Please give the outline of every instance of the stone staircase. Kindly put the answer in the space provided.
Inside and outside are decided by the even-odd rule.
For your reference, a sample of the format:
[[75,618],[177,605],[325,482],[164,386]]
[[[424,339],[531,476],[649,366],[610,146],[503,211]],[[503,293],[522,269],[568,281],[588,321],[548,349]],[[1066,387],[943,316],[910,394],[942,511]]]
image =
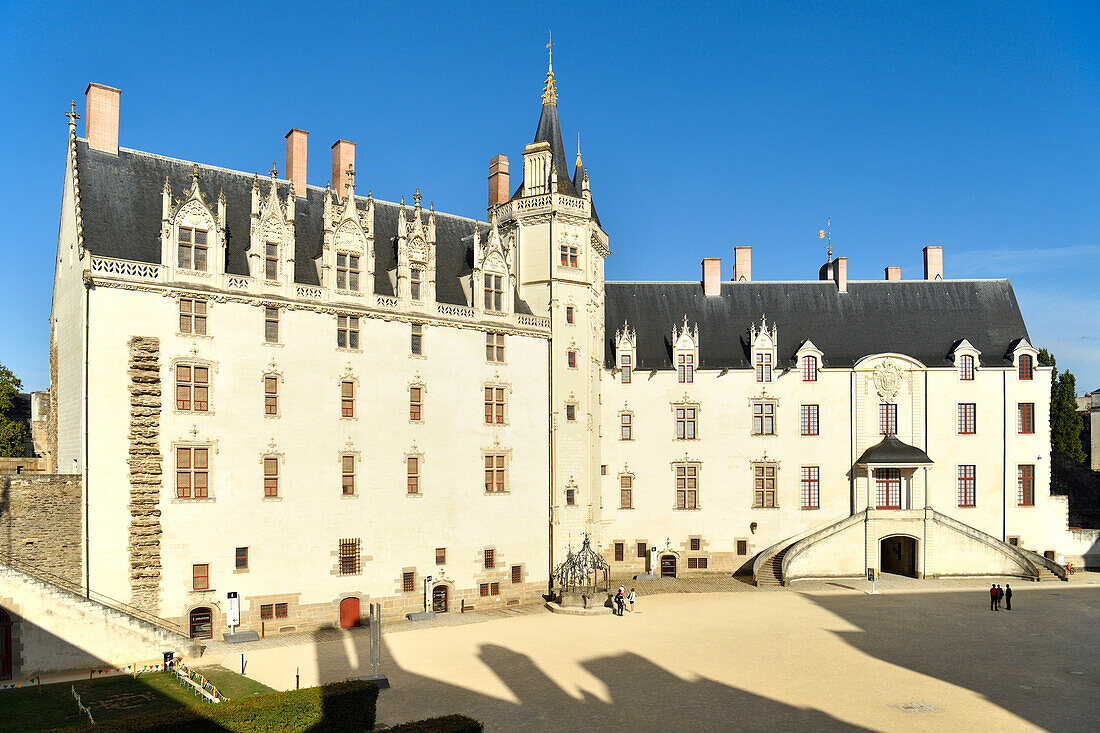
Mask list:
[[790,548],[794,543],[771,556],[762,564],[757,577],[757,587],[782,587],[783,583],[782,572],[782,567],[783,559]]
[[1060,581],[1061,579],[1054,573],[1045,567],[1039,566],[1039,574],[1036,580],[1040,582],[1053,581]]
[[111,599],[91,597],[68,587],[63,579],[53,582],[31,568],[9,564],[10,559],[0,557],[0,597],[14,622],[13,641],[18,641],[17,657],[13,659],[15,673],[28,675],[125,666],[129,664],[159,660],[167,650],[178,654],[192,643],[175,624]]

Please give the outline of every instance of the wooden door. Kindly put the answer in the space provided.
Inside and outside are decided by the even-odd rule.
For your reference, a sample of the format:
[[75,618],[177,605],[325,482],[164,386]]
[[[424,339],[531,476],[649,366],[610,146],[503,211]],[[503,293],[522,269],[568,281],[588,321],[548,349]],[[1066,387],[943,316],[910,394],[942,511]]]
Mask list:
[[345,629],[356,627],[360,625],[360,602],[358,598],[352,597],[344,598],[340,603],[340,628]]
[[446,613],[448,610],[448,590],[446,585],[438,585],[434,587],[432,597],[432,611],[436,613]]
[[0,680],[12,679],[12,621],[6,612],[0,608]]
[[661,558],[661,577],[676,577],[676,557],[673,555],[663,555]]
[[211,609],[202,606],[191,611],[189,619],[190,623],[190,637],[194,639],[212,639],[212,618]]

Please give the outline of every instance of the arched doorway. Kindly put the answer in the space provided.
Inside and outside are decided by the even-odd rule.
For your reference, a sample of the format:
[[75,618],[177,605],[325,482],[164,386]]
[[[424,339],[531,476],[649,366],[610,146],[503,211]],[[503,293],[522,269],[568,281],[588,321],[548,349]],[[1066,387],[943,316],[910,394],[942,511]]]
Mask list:
[[0,609],[0,680],[12,679],[12,620],[5,610]]
[[200,607],[192,610],[189,615],[189,621],[190,637],[194,639],[211,639],[213,635],[212,632],[212,613],[210,608],[206,607]]
[[359,598],[353,597],[348,597],[341,600],[339,609],[340,615],[340,628],[347,629],[360,626],[360,602]]
[[880,542],[880,570],[884,573],[889,573],[913,577],[917,577],[916,571],[917,539],[905,536],[884,537]]
[[661,570],[660,576],[675,578],[677,569],[677,560],[675,555],[670,554],[666,554],[661,556],[660,564]]
[[432,598],[432,611],[435,613],[444,613],[448,612],[448,587],[442,583],[433,587]]

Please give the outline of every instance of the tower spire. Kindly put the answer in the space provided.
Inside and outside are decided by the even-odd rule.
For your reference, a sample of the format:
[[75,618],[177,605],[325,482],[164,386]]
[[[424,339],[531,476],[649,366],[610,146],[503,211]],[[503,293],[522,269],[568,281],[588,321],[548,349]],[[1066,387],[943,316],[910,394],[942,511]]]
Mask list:
[[542,95],[543,105],[556,105],[557,101],[557,94],[552,65],[552,49],[554,44],[552,42],[552,31],[549,42],[545,45],[549,53],[549,60],[547,76],[545,81]]

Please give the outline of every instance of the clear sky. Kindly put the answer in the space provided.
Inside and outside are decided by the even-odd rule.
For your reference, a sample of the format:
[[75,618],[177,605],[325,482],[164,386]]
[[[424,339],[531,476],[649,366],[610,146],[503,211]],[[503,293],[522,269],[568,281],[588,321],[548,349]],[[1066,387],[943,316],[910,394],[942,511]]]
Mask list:
[[834,246],[849,259],[850,279],[880,279],[886,265],[901,265],[903,278],[922,277],[922,246],[943,244],[947,277],[1011,277],[1034,345],[1049,347],[1077,376],[1080,394],[1100,383],[1100,3],[864,3],[579,4],[565,3],[418,3],[385,8],[363,3],[33,3],[8,1],[0,11],[0,203],[0,362],[16,371],[30,390],[48,387],[48,320],[70,98],[83,113],[83,91],[90,80],[121,88],[121,146],[248,171],[283,170],[286,131],[295,126],[310,131],[309,182],[323,186],[330,176],[329,145],[340,137],[357,142],[357,183],[392,201],[419,188],[440,210],[484,218],[488,161],[497,152],[509,155],[516,178],[523,147],[535,133],[545,72],[547,31],[552,28],[560,117],[571,152],[579,132],[599,214],[612,240],[607,279],[696,279],[702,256],[722,256],[724,278],[731,277],[733,245],[752,244],[755,280],[814,279],[825,254],[816,233],[831,215]]

